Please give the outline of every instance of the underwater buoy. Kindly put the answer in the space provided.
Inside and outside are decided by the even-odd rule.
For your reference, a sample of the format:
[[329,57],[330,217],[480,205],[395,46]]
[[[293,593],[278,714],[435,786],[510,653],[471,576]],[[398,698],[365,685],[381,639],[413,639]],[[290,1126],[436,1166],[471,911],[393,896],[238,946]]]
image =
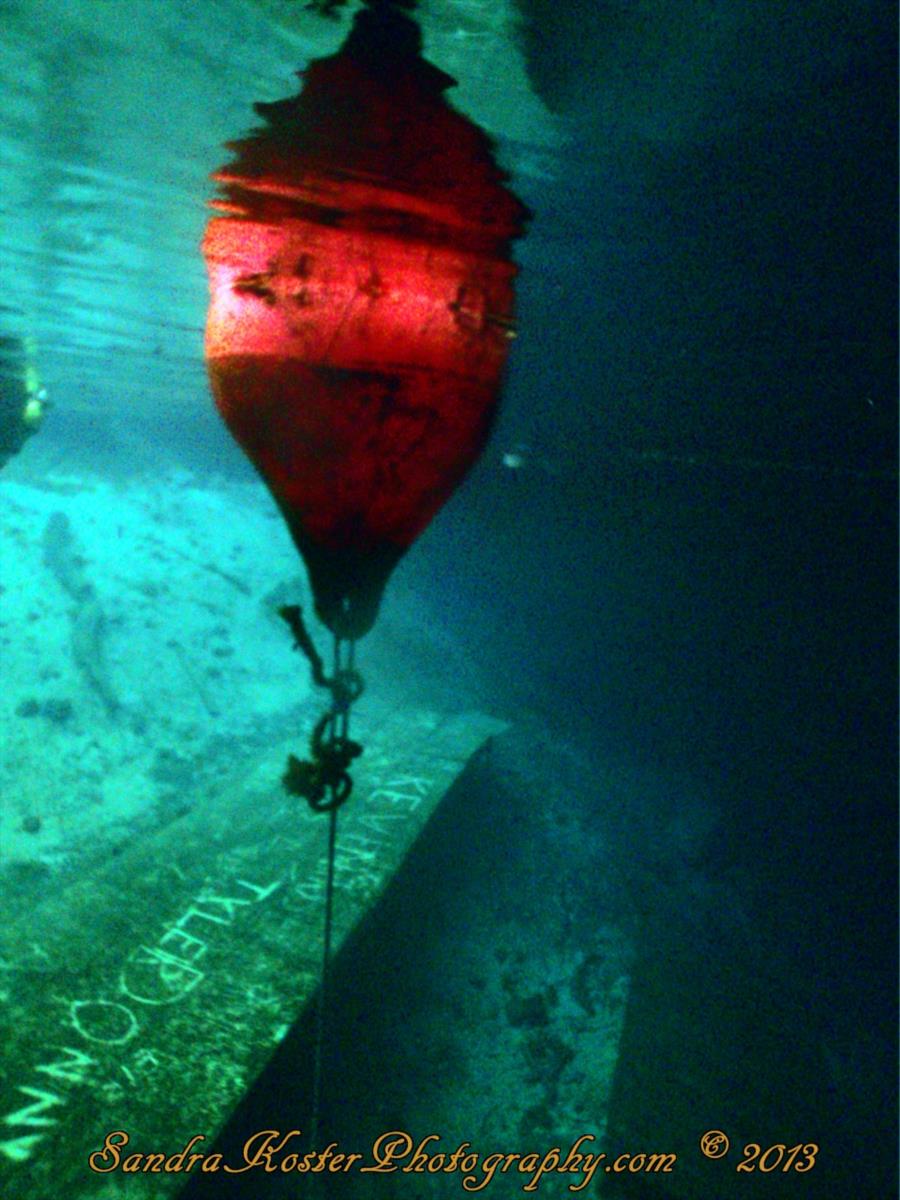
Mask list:
[[509,250],[529,215],[493,160],[490,140],[476,125],[449,107],[442,94],[455,81],[422,58],[419,26],[387,0],[367,0],[338,54],[310,63],[296,98],[254,106],[267,126],[230,146],[237,159],[214,175],[222,190],[202,243],[211,285],[205,348],[212,393],[227,427],[266,481],[306,562],[317,615],[334,635],[334,669],[328,677],[296,605],[280,611],[312,667],[314,681],[331,691],[331,706],[313,730],[308,761],[291,756],[282,781],[287,791],[329,815],[322,974],[319,990],[310,1142],[316,1148],[334,897],[337,811],[352,789],[348,768],[363,748],[349,737],[350,708],[363,687],[354,662],[355,641],[372,628],[389,574],[483,451],[494,417],[513,324],[513,266]]
[[311,62],[296,98],[254,106],[267,126],[229,147],[238,157],[212,177],[222,186],[203,244],[211,288],[205,347],[212,392],[224,422],[269,486],[307,566],[317,615],[338,638],[358,639],[372,628],[389,573],[469,470],[487,441],[498,401],[502,373],[514,327],[511,246],[531,214],[506,186],[486,133],[447,104],[442,93],[456,81],[422,58],[419,26],[385,0],[367,0],[338,54]]

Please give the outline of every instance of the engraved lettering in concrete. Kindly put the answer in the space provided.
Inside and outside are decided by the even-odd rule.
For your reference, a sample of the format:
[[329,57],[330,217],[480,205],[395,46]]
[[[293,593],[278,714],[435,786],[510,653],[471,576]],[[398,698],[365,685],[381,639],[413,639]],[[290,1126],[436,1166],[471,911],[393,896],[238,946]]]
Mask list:
[[67,1058],[49,1063],[36,1065],[35,1071],[65,1082],[76,1084],[84,1082],[89,1073],[88,1068],[96,1065],[96,1060],[82,1051],[68,1047],[60,1047]]
[[[206,977],[196,964],[207,952],[209,943],[184,927],[192,920],[206,922],[205,932],[210,933],[209,926],[229,926],[244,908],[268,899],[284,882],[280,879],[262,886],[242,878],[234,881],[233,887],[244,889],[250,896],[217,895],[205,887],[153,947],[141,946],[130,953],[121,969],[118,984],[119,994],[138,1004],[155,1008],[182,999]],[[122,1047],[140,1032],[140,1023],[132,1009],[117,1000],[99,999],[70,1001],[68,1009],[71,1026],[86,1042],[104,1047]],[[17,1090],[37,1101],[2,1118],[6,1126],[47,1127],[58,1124],[58,1118],[42,1116],[46,1109],[65,1104],[67,1097],[21,1085]],[[89,1077],[89,1067],[98,1065],[96,1060],[81,1050],[63,1047],[66,1058],[35,1066],[34,1071],[72,1085],[84,1083]],[[46,1134],[29,1133],[0,1141],[0,1153],[13,1162],[27,1161]],[[158,1064],[152,1050],[143,1049],[134,1061],[139,1070]],[[135,1081],[134,1073],[120,1063],[119,1068],[132,1085]]]
[[[19,1086],[15,1089],[25,1096],[34,1098],[35,1102],[6,1115],[2,1119],[3,1124],[10,1127],[45,1128],[58,1124],[58,1118],[41,1115],[49,1109],[64,1103],[63,1098],[53,1093],[26,1086]],[[20,1162],[29,1158],[35,1146],[46,1136],[40,1132],[36,1134],[26,1134],[0,1142],[0,1151],[11,1161]]]
[[77,1032],[89,1042],[109,1046],[125,1045],[138,1031],[139,1027],[137,1019],[129,1008],[120,1003],[103,999],[85,1001],[72,1001],[69,1012],[72,1023]]

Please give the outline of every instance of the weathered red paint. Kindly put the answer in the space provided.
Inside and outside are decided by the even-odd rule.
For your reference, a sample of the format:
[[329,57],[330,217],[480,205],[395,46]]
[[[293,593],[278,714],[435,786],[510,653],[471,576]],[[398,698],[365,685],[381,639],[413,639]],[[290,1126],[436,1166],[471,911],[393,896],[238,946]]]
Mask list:
[[513,276],[509,250],[529,213],[506,187],[484,132],[448,106],[442,94],[454,81],[420,57],[418,26],[385,3],[361,10],[340,53],[310,64],[298,97],[257,107],[268,127],[232,145],[237,161],[214,176],[223,188],[204,240],[211,290],[205,350],[212,389],[224,421],[271,488],[308,567],[318,615],[335,632],[358,638],[373,624],[384,586],[394,565],[453,491],[483,448],[491,427],[513,324]]

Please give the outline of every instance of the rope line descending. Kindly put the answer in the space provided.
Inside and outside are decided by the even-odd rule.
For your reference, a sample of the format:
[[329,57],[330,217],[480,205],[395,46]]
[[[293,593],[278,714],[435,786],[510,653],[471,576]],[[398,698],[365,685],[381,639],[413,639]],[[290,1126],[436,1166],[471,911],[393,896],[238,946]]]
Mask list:
[[313,811],[329,814],[324,903],[322,963],[316,1015],[310,1129],[310,1148],[318,1149],[327,1012],[328,1008],[332,943],[338,808],[349,798],[353,784],[348,769],[352,761],[362,753],[362,746],[349,737],[351,707],[363,692],[364,682],[355,667],[355,640],[334,635],[332,676],[326,676],[323,662],[305,626],[299,606],[293,605],[280,608],[279,613],[291,629],[296,647],[302,651],[310,663],[314,683],[331,691],[331,705],[315,725],[310,742],[310,759],[302,760],[291,754],[282,782],[289,793],[306,799]]

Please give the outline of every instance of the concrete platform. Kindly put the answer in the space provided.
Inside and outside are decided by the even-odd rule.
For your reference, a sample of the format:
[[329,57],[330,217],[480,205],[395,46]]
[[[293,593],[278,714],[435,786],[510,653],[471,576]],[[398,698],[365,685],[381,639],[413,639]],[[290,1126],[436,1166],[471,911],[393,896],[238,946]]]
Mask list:
[[[128,1152],[177,1152],[196,1133],[211,1139],[315,992],[320,972],[323,886],[328,818],[282,795],[278,783],[288,751],[303,752],[302,735],[285,741],[220,782],[205,804],[143,840],[137,839],[103,868],[4,928],[0,937],[4,962],[7,1080],[0,1101],[0,1193],[12,1200],[66,1195],[74,1200],[95,1196],[161,1197],[174,1194],[186,1181],[180,1173],[95,1175],[87,1161],[113,1130],[129,1133]],[[378,898],[465,763],[504,725],[477,712],[445,720],[427,712],[397,712],[354,728],[367,749],[354,768],[355,793],[339,814],[334,952]]]

